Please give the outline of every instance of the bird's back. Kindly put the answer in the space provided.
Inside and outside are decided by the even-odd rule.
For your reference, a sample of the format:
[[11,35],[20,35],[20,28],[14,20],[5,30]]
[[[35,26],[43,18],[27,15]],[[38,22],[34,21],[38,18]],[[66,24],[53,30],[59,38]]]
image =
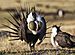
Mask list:
[[73,43],[70,38],[71,36],[71,35],[65,32],[61,32],[63,31],[59,32],[55,38],[55,39],[61,47],[69,47],[70,48],[71,47]]

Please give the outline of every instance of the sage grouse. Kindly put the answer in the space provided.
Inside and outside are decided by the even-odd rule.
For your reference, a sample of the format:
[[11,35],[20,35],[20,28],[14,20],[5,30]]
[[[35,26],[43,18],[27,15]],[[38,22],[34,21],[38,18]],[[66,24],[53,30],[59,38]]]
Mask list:
[[53,46],[53,47],[58,48],[56,47],[60,48],[58,47],[66,48],[64,47],[71,48],[75,47],[75,42],[72,41],[72,37],[75,37],[69,34],[70,33],[63,32],[61,31],[59,26],[55,25],[53,25],[52,28],[51,38],[51,42]]
[[[30,50],[32,50],[35,49],[35,45],[37,41],[39,39],[40,41],[38,44],[40,44],[43,40],[46,33],[46,23],[44,17],[41,16],[41,15],[38,14],[38,12],[35,11],[34,7],[33,10],[31,9],[31,10],[26,10],[26,15],[24,13],[21,7],[21,12],[20,13],[21,13],[21,16],[19,17],[20,20],[18,21],[17,18],[13,16],[11,13],[10,14],[14,20],[17,24],[15,24],[11,21],[8,18],[7,20],[15,27],[14,29],[13,27],[10,27],[8,25],[3,25],[16,32],[11,32],[11,31],[9,31],[11,37],[20,37],[18,39],[12,39],[12,40],[22,40],[22,41],[24,40],[25,42],[27,42],[29,45],[30,46]],[[17,34],[14,36],[12,34]],[[22,17],[22,16],[24,16]],[[15,29],[15,28],[17,28]],[[22,12],[22,13],[21,12]]]

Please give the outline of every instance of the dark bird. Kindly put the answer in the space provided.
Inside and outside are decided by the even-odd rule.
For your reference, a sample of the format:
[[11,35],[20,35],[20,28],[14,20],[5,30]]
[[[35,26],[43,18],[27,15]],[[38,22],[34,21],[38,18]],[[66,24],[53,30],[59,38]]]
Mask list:
[[[14,31],[14,32],[8,31],[10,33],[10,37],[19,37],[18,39],[12,39],[12,40],[22,40],[23,41],[23,40],[28,43],[30,47],[30,50],[34,50],[35,49],[35,45],[39,38],[40,42],[38,44],[40,44],[43,40],[46,33],[46,23],[44,17],[41,16],[41,15],[40,15],[35,11],[35,8],[33,9],[33,11],[28,10],[26,11],[26,16],[24,13],[21,9],[22,15],[23,17],[19,17],[20,22],[16,19],[16,17],[13,16],[13,15],[11,15],[11,13],[10,14],[11,16],[13,17],[14,20],[17,24],[14,24],[13,22],[6,18],[15,28],[11,27],[8,26],[8,25],[3,25]],[[12,34],[15,34],[15,35],[12,35]],[[15,29],[15,28],[17,28]],[[22,9],[22,8],[21,8]],[[32,10],[32,9],[31,9]]]
[[75,42],[73,41],[72,40],[72,39],[74,36],[66,32],[61,31],[59,26],[55,25],[53,25],[52,28],[51,38],[51,42],[53,46],[53,47],[58,48],[56,47],[60,48],[58,47],[66,48],[64,47],[71,48],[75,47]]

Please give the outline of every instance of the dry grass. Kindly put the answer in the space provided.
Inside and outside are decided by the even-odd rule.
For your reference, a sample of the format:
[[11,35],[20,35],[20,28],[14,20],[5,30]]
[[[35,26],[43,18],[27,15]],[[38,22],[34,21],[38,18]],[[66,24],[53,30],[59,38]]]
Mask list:
[[[9,37],[0,37],[0,51],[6,51],[7,53],[8,51],[13,52],[14,51],[14,52],[25,51],[29,50],[29,47],[26,42],[26,43],[24,41],[23,42],[19,40],[16,41],[9,41],[9,39],[11,39],[11,37],[9,38]],[[75,35],[74,33],[75,33],[75,19],[74,19],[74,16],[75,14],[74,15],[72,15],[72,17],[68,19],[68,17],[66,16],[62,19],[59,18],[55,20],[53,19],[53,17],[51,18],[51,16],[49,16],[49,18],[47,16],[45,18],[47,22],[47,20],[51,20],[47,23],[47,27],[52,26],[53,25],[56,24],[56,25],[60,25],[60,23],[62,23],[61,28],[64,31],[68,32],[69,33]],[[45,50],[45,49],[50,49],[50,48],[53,48],[52,45],[50,44],[50,38],[44,39],[44,41],[39,46],[36,46],[36,50]],[[8,24],[9,25],[9,23],[3,17],[6,17],[13,21],[12,18],[10,16],[7,12],[1,12],[2,14],[0,14],[1,17],[0,19],[1,22],[0,22],[0,26],[1,24]],[[51,29],[47,30],[47,32],[50,32]],[[50,34],[47,34],[48,37],[50,37]],[[70,16],[70,15],[69,15]],[[66,17],[67,17],[67,18]],[[1,27],[1,26],[0,27]]]
[[[47,12],[52,11],[56,11],[56,9],[62,8],[63,9],[73,11],[75,10],[75,6],[74,8],[75,4],[75,1],[73,0],[40,0],[42,1],[38,0],[30,0],[32,1],[28,0],[21,0],[19,4],[17,1],[18,0],[12,0],[8,1],[10,0],[7,0],[3,1],[5,0],[0,0],[0,8],[4,9],[9,8],[17,8],[15,7],[19,8],[20,4],[24,7],[27,6],[27,7],[30,6],[30,7],[35,6],[37,7],[37,11],[38,10],[42,9],[40,10]],[[37,6],[39,4],[43,5],[41,6]],[[10,5],[9,6],[9,4],[10,4]],[[70,5],[69,6],[69,4],[70,4]]]
[[[74,5],[75,7],[75,1],[73,0],[60,0],[62,1],[58,0],[32,0],[34,1],[26,0],[21,0],[21,3],[24,7],[24,2],[26,7],[27,6],[32,5],[29,7],[35,6],[33,5],[37,6],[37,8],[36,6],[37,10],[41,10],[40,9],[45,12],[56,12],[58,8],[63,8],[61,9],[67,10],[74,11],[75,9]],[[59,18],[58,15],[56,21],[53,16],[47,16],[45,17],[46,21],[49,20],[51,20],[47,23],[47,27],[54,25],[54,24],[59,25],[61,24],[59,23],[62,23],[61,28],[62,30],[67,32],[73,35],[75,35],[75,14],[66,14],[64,18]],[[0,37],[0,51],[10,52],[14,55],[15,54],[16,55],[15,53],[17,53],[17,54],[18,55],[19,54],[16,52],[20,52],[20,54],[19,55],[20,55],[22,51],[26,51],[29,50],[29,46],[27,44],[27,42],[26,44],[23,40],[23,42],[19,40],[15,41],[10,41],[8,40],[12,38],[6,37]],[[17,7],[18,8],[19,7],[19,3],[15,3],[17,2],[14,0],[10,0],[12,1],[6,0],[7,1],[0,0],[0,7],[3,9],[8,8],[12,8]],[[50,43],[50,38],[46,38],[48,39],[44,39],[44,41],[38,46],[36,46],[36,50],[42,50],[49,49],[53,48],[51,44]],[[1,24],[5,24],[10,25],[10,23],[5,20],[4,17],[6,17],[14,22],[11,17],[7,12],[0,12],[0,31],[2,27],[3,28]],[[47,32],[50,32],[51,29],[48,29]],[[47,34],[47,37],[50,37],[50,34]],[[40,4],[39,6],[37,5]],[[7,55],[9,54],[4,54]],[[11,55],[10,53],[9,55]],[[64,55],[63,53],[62,55]]]

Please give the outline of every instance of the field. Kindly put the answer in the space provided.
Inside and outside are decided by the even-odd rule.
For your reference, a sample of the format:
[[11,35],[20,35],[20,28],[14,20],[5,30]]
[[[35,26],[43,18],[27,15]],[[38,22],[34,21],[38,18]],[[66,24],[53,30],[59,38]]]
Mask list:
[[[40,10],[46,13],[50,12],[53,13],[51,12],[55,13],[54,12],[56,13],[57,9],[61,9],[60,8],[64,10],[66,10],[71,12],[73,13],[67,13],[64,15],[65,16],[61,18],[57,15],[47,15],[45,16],[45,20],[48,21],[49,20],[48,24],[47,22],[47,27],[49,27],[53,25],[59,25],[60,26],[61,24],[61,29],[62,31],[70,33],[71,35],[75,35],[75,11],[74,13],[75,9],[75,6],[74,8],[75,4],[75,1],[73,0],[60,0],[62,1],[58,0],[54,1],[56,0],[49,0],[49,2],[45,0],[41,0],[40,2],[40,0],[36,1],[35,0],[31,1],[27,0],[28,1],[21,0],[21,4],[24,8],[24,4],[26,7],[26,5],[32,7],[32,6],[36,6],[36,10],[40,11],[38,10]],[[28,55],[32,55],[31,54],[36,55],[55,55],[55,54],[57,50],[55,50],[52,46],[50,41],[50,34],[47,34],[46,37],[49,37],[49,38],[45,38],[42,43],[38,46],[35,47],[37,51],[38,49],[39,51],[32,52],[30,53],[28,44],[26,42],[18,40],[14,41],[8,41],[13,38],[10,37],[5,36],[7,35],[0,36],[0,55],[12,55],[10,54],[15,55],[26,55],[24,54]],[[8,2],[8,1],[8,0],[5,1],[1,0],[0,1],[1,1],[0,4],[0,8],[2,11],[0,11],[0,32],[3,30],[10,30],[5,27],[1,25],[4,24],[6,24],[10,26],[13,26],[8,22],[6,22],[8,21],[3,18],[5,17],[9,19],[15,23],[14,21],[7,11],[3,11],[4,10],[13,8],[17,8],[18,9],[20,5],[20,3],[16,3],[15,0],[12,0]],[[75,49],[74,48],[72,49],[68,50],[70,49],[66,49],[64,50],[63,48],[63,52],[61,49],[60,51],[61,55],[75,55]],[[52,29],[48,29],[47,32],[50,32],[51,30]],[[67,54],[65,53],[67,53],[66,50],[69,51],[71,52]],[[73,54],[71,51],[69,50],[73,50]],[[3,4],[5,3],[3,2],[7,2],[7,3]],[[9,4],[11,5],[7,4],[8,3],[11,3]],[[74,42],[75,40],[75,39],[73,40]],[[23,3],[26,2],[25,4]],[[29,52],[30,54],[28,54]],[[13,4],[15,5],[12,5]]]

